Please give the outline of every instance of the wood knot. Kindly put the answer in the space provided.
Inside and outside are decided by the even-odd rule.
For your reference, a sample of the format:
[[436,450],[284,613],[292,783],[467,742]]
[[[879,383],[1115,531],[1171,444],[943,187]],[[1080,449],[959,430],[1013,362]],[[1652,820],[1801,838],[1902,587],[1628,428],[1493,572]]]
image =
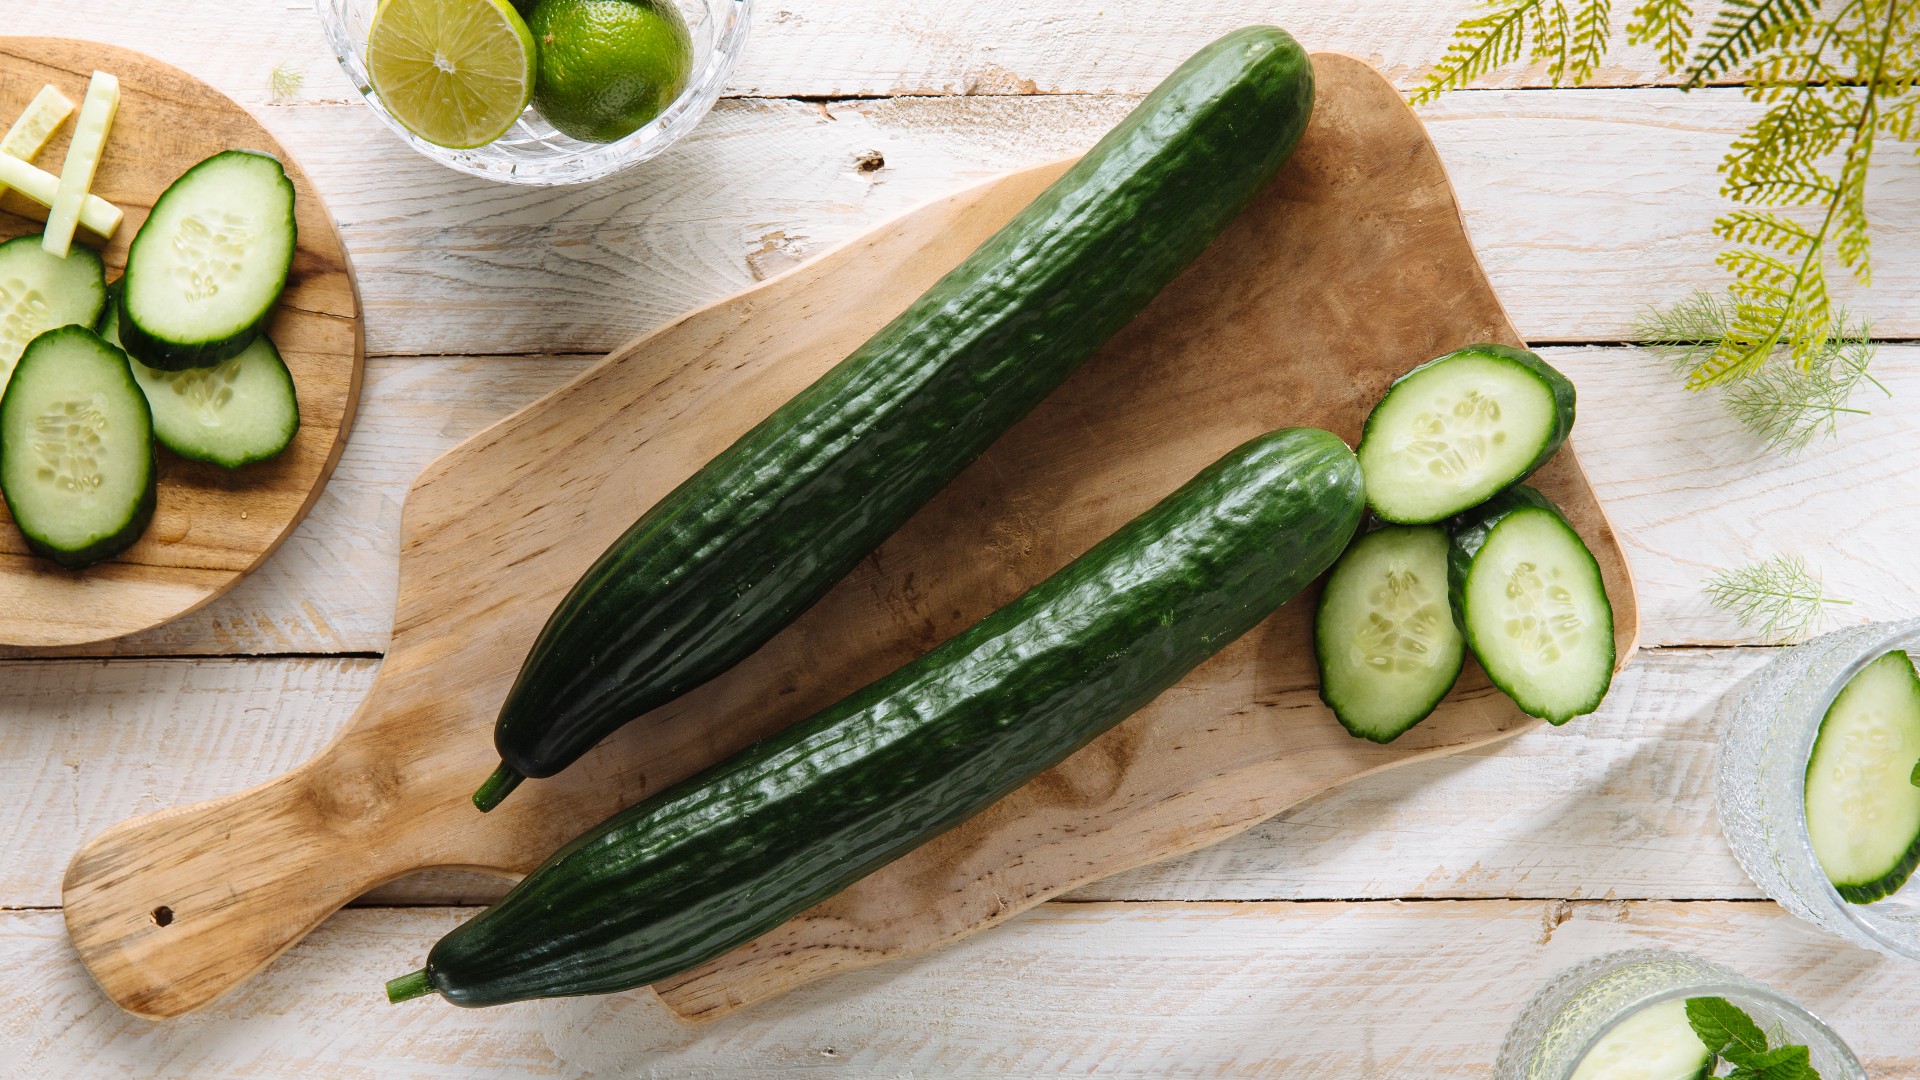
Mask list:
[[399,776],[392,766],[382,763],[344,766],[328,770],[315,777],[310,787],[312,802],[329,827],[359,830],[378,823],[396,803],[400,787]]

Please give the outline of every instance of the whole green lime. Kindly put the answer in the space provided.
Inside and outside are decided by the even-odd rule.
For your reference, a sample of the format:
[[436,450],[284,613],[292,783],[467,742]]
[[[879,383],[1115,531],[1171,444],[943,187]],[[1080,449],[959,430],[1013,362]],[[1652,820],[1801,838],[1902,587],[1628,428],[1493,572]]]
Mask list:
[[537,51],[533,105],[558,131],[584,141],[612,142],[632,133],[659,115],[684,90],[693,61],[689,29],[673,0],[535,0],[528,23]]

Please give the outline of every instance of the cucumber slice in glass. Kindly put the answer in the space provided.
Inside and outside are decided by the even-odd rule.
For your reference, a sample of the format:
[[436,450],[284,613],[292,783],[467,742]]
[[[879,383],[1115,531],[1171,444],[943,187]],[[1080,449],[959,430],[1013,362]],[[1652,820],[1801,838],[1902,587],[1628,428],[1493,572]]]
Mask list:
[[132,377],[126,355],[83,326],[64,326],[39,335],[26,349],[0,402],[0,493],[32,550],[68,568],[81,568],[120,553],[135,542],[153,517],[157,477],[148,404]]
[[129,354],[149,366],[169,370],[212,365],[239,354],[259,335],[284,287],[296,245],[294,190],[278,159],[255,151],[229,150],[204,160],[183,174],[161,196],[130,246],[120,297],[120,336]]
[[1809,835],[1820,867],[1843,898],[1854,903],[1871,903],[1897,892],[1920,864],[1920,788],[1913,785],[1910,762],[1920,759],[1920,680],[1906,651],[1890,651],[1862,669],[1836,697],[1822,721],[1806,769],[1805,807]]
[[1610,684],[1615,659],[1612,612],[1596,560],[1553,504],[1530,486],[1516,485],[1454,522],[1449,563],[1450,594],[1468,644],[1492,681],[1528,714],[1559,724],[1597,709]]
[[1693,1029],[1686,1014],[1684,999],[1672,999],[1651,1004],[1622,1020],[1583,1055],[1570,1080],[1694,1080],[1711,1075],[1714,1057]]
[[1397,379],[1367,418],[1357,453],[1365,475],[1370,503],[1379,518],[1400,523],[1433,523],[1470,509],[1532,472],[1562,446],[1574,421],[1575,392],[1572,383],[1531,351],[1495,344],[1476,344],[1423,364]]
[[[298,406],[293,379],[272,341],[262,334],[238,355],[212,366],[169,371],[150,367],[130,358],[132,374],[147,398],[152,411],[155,437],[166,448],[185,458],[213,463],[231,469],[274,457],[288,446],[300,426]],[[118,306],[110,303],[100,326],[101,337],[118,346]]]
[[1361,536],[1332,569],[1316,611],[1314,643],[1320,676],[1320,696],[1351,734],[1380,743],[1389,742],[1429,715],[1457,680],[1464,660],[1464,640],[1452,616],[1447,591],[1449,538],[1443,527],[1429,526],[1387,526]]
[[91,326],[99,316],[107,299],[101,257],[90,248],[77,247],[64,258],[45,253],[38,234],[0,242],[0,390],[4,390],[11,372],[30,342],[49,329],[70,324]]

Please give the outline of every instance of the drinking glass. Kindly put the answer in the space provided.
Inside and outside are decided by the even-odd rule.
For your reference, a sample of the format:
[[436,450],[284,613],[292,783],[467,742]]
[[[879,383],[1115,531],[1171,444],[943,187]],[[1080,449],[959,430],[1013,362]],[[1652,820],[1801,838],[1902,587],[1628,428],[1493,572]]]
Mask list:
[[348,78],[370,109],[406,143],[421,153],[459,171],[501,182],[528,185],[559,185],[580,183],[604,177],[653,157],[689,132],[715,103],[743,51],[748,34],[751,0],[672,0],[684,16],[692,40],[693,58],[687,87],[656,119],[614,143],[587,143],[562,134],[529,107],[502,138],[479,148],[459,150],[438,146],[411,133],[390,114],[372,87],[364,61],[368,30],[380,0],[314,0],[328,41]]
[[1856,944],[1893,957],[1920,959],[1920,874],[1893,895],[1866,906],[1845,901],[1828,880],[1814,852],[1805,817],[1806,768],[1821,722],[1836,696],[1861,669],[1893,649],[1920,650],[1920,619],[1864,625],[1830,633],[1785,651],[1749,683],[1719,744],[1716,776],[1718,817],[1724,834],[1740,865],[1765,894],[1799,917]]
[[1768,987],[1717,964],[1677,952],[1661,950],[1633,950],[1606,954],[1563,971],[1533,996],[1508,1031],[1494,1068],[1494,1080],[1569,1080],[1583,1057],[1617,1026],[1642,1009],[1677,998],[1720,997],[1743,1009],[1773,1040],[1772,1045],[1806,1045],[1822,1080],[1868,1080],[1863,1068],[1841,1038],[1816,1017]]

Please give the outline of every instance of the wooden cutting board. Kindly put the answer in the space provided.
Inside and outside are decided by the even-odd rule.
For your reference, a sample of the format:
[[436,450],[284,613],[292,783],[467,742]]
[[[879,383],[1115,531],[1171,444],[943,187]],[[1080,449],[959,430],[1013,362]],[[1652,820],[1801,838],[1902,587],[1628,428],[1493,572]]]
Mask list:
[[[529,783],[490,816],[476,813],[467,796],[494,764],[491,722],[531,641],[562,593],[635,515],[874,332],[1061,173],[1064,162],[1011,175],[921,208],[785,276],[674,322],[449,453],[422,473],[406,500],[395,635],[377,682],[340,739],[302,768],[243,794],[127,821],[79,852],[66,876],[65,915],[77,952],[114,1001],[146,1017],[178,1015],[222,995],[365,889],[423,867],[467,867],[518,873],[608,814],[831,703],[1007,602],[1249,436],[1286,424],[1323,425],[1350,441],[1390,380],[1416,363],[1473,340],[1519,341],[1475,260],[1444,172],[1422,128],[1386,81],[1357,59],[1320,54],[1317,112],[1295,158],[1270,189],[1128,328],[791,628],[727,675],[624,729],[560,778]],[[1400,763],[1474,747],[1533,726],[1472,666],[1434,717],[1388,748],[1350,738],[1318,701],[1309,634],[1311,594],[1297,600],[1104,737],[972,820],[757,941],[654,989],[681,1016],[707,1018],[832,973],[940,946],[1097,877],[1216,842],[1342,781]],[[1569,446],[1536,476],[1596,552],[1614,607],[1622,663],[1637,640],[1637,612],[1624,556]],[[366,972],[369,995],[396,972]]]
[[[152,524],[140,540],[118,557],[82,571],[69,571],[31,555],[3,505],[0,509],[0,646],[46,647],[78,645],[129,634],[176,618],[221,595],[281,544],[315,501],[343,450],[358,398],[362,369],[362,338],[358,297],[347,256],[329,213],[301,168],[245,109],[192,76],[137,52],[87,41],[0,36],[0,128],[14,119],[45,83],[55,85],[79,108],[94,69],[118,76],[123,97],[92,190],[124,211],[125,219],[108,243],[82,229],[78,238],[102,251],[111,281],[123,270],[128,246],[159,195],[190,166],[226,148],[258,149],[279,156],[295,186],[298,244],[286,289],[268,329],[295,381],[301,425],[290,447],[274,459],[233,471],[161,452],[157,508]],[[0,241],[41,230],[45,211],[12,192],[0,201]],[[57,174],[74,126],[71,117],[35,162]]]

